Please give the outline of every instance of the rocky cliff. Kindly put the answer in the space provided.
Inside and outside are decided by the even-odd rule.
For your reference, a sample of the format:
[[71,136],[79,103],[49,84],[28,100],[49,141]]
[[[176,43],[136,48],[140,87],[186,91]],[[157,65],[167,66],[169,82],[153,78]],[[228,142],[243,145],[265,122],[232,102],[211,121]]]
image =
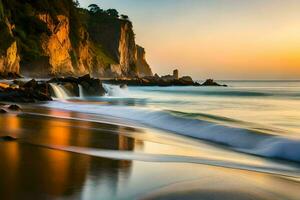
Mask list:
[[94,77],[131,77],[152,75],[151,70],[145,59],[145,53],[144,49],[136,44],[132,24],[127,18],[121,18],[117,15],[114,15],[101,9],[97,10],[88,10],[77,7],[76,2],[69,0],[43,0],[39,1],[27,0],[0,0],[0,74],[15,73],[19,73],[26,76],[35,77],[64,76],[70,75],[75,76],[80,76],[84,74],[89,74]]
[[17,74],[19,71],[20,65],[19,67],[20,58],[18,52],[17,42],[13,37],[12,28],[14,27],[8,22],[7,18],[4,18],[0,23],[0,36],[3,40],[0,44],[0,73],[1,75],[5,75],[9,73]]

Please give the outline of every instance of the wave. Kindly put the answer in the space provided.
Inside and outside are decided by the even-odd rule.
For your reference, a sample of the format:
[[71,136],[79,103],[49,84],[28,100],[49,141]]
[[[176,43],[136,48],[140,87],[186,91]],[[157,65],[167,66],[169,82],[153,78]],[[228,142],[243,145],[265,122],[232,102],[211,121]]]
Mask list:
[[168,94],[184,95],[201,96],[220,96],[224,97],[228,96],[235,97],[287,97],[296,98],[300,97],[300,94],[297,89],[288,91],[280,90],[280,91],[273,88],[272,89],[260,90],[254,90],[251,88],[252,90],[247,90],[247,88],[223,88],[221,89],[213,87],[211,88],[199,87],[201,88],[182,87],[178,88],[178,87],[169,88],[147,87],[148,88],[143,88],[145,91],[152,92]]
[[258,165],[252,165],[242,164],[234,162],[222,161],[212,159],[208,159],[200,157],[186,156],[173,155],[151,154],[116,150],[105,150],[101,149],[84,147],[72,146],[63,146],[55,145],[41,144],[27,143],[29,144],[51,149],[76,153],[98,157],[111,158],[109,159],[132,160],[136,160],[148,162],[159,162],[194,163],[207,165],[212,166],[222,167],[236,169],[266,173],[273,174],[295,178],[299,177],[299,172],[296,167],[290,166],[279,165],[275,166],[267,165],[262,166]]
[[106,95],[112,97],[124,97],[128,96],[128,89],[129,88],[125,87],[122,88],[118,85],[102,84],[106,92]]
[[225,145],[232,148],[237,151],[270,158],[284,159],[289,161],[300,162],[300,140],[293,139],[266,133],[241,127],[233,127],[195,118],[188,117],[188,112],[186,116],[177,114],[169,111],[156,110],[144,108],[123,106],[105,106],[59,102],[51,102],[46,106],[50,107],[86,113],[106,115],[138,122],[145,125],[173,132],[179,134],[196,138],[216,143]]

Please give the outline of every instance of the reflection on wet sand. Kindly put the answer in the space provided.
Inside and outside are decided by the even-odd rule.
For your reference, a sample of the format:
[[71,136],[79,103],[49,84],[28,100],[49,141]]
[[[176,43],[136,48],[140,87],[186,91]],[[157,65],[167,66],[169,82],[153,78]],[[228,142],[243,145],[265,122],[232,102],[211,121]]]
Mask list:
[[[196,164],[157,162],[142,162],[131,159],[112,159],[74,153],[46,148],[39,145],[48,145],[71,146],[104,150],[108,150],[118,153],[123,152],[134,153],[143,152],[147,154],[162,153],[173,155],[201,155],[207,153],[196,148],[191,148],[188,144],[176,146],[176,141],[181,139],[165,135],[159,137],[159,133],[155,134],[153,130],[143,132],[137,129],[123,126],[77,120],[65,119],[26,114],[12,115],[0,115],[0,136],[14,134],[19,140],[15,142],[0,142],[0,199],[50,199],[54,198],[65,199],[129,199],[144,198],[157,199],[164,197],[172,199],[172,194],[181,195],[184,199],[185,193],[189,187],[193,197],[210,197],[210,192],[220,188],[219,194],[232,195],[232,193],[226,193],[222,188],[235,192],[241,191],[241,187],[253,190],[258,199],[270,199],[274,196],[290,199],[297,199],[300,189],[300,183],[277,178],[267,174],[225,169]],[[44,113],[54,116],[62,116],[70,118],[77,118],[81,114],[56,110],[43,110]],[[218,195],[216,199],[221,199],[222,195]],[[199,181],[194,184],[191,180]],[[283,188],[288,185],[288,190]],[[242,190],[240,197],[244,195]],[[276,191],[271,190],[276,187]]]
[[[129,172],[131,161],[103,159],[86,156],[38,147],[32,144],[46,144],[65,145],[80,146],[126,150],[134,150],[134,140],[121,135],[106,133],[88,129],[92,125],[88,122],[76,122],[68,120],[61,120],[38,118],[35,117],[31,118],[12,115],[1,116],[0,120],[2,129],[0,135],[7,135],[13,133],[14,131],[24,129],[24,132],[19,132],[16,136],[20,138],[18,142],[4,142],[0,143],[0,157],[6,162],[1,162],[0,167],[0,195],[6,199],[20,199],[25,197],[29,198],[33,196],[37,198],[72,196],[86,183],[87,176],[96,177],[101,181],[102,177],[109,176],[110,188],[117,188],[119,175],[118,171],[122,171],[122,174]],[[110,129],[117,131],[122,131],[121,127],[105,125]],[[67,114],[54,111],[49,114],[56,115]],[[73,113],[67,113],[70,117]]]

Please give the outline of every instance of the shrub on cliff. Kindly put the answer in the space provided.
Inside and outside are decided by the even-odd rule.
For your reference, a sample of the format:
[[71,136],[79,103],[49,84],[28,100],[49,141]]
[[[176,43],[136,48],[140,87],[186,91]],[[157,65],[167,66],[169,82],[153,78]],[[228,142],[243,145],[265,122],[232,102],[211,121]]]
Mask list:
[[1,40],[0,45],[0,55],[5,53],[7,49],[12,44],[14,40],[14,38],[12,37],[6,24],[4,21],[0,21],[0,42]]

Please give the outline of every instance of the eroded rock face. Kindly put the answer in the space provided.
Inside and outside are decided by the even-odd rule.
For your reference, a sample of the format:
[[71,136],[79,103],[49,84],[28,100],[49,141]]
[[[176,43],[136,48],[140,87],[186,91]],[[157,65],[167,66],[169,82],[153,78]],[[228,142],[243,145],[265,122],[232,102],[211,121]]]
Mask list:
[[68,92],[73,93],[73,95],[78,96],[79,96],[79,86],[81,86],[83,90],[84,95],[87,96],[102,96],[105,94],[105,90],[103,87],[102,82],[98,79],[90,77],[90,75],[88,74],[77,78],[72,77],[60,78],[54,78],[47,82],[51,83],[55,83],[61,85],[63,85]]
[[208,79],[203,83],[202,82],[201,86],[218,86],[227,87],[227,85],[223,84],[225,85],[222,85],[216,82],[212,79]]
[[4,73],[8,73],[10,72],[18,74],[20,65],[19,67],[20,58],[18,54],[17,42],[15,40],[7,50],[5,55],[0,58],[0,67],[1,65],[0,70],[2,68],[1,72]]
[[139,77],[150,76],[154,75],[153,74],[151,69],[149,65],[146,60],[146,56],[145,49],[142,47],[138,45],[136,47],[136,63],[137,73]]
[[69,34],[70,30],[69,29],[70,25],[69,24],[69,20],[66,16],[60,15],[57,16],[57,22],[55,23],[51,17],[47,14],[41,14],[37,17],[46,23],[48,28],[51,32],[50,36],[44,34],[42,37],[42,47],[45,53],[49,58],[49,62],[50,66],[49,73],[53,75],[67,75],[74,74],[74,70],[72,64],[71,57],[69,53],[72,49],[72,46],[70,41]]
[[[15,39],[8,47],[2,55],[0,55],[0,74],[5,75],[9,74],[7,73],[14,74],[19,74],[20,64],[20,57],[18,53],[17,41],[16,43]],[[10,36],[11,37],[13,36],[12,31],[14,27],[14,26],[9,23],[7,19],[5,21],[6,26],[5,29],[7,29]],[[0,30],[1,31],[6,31],[4,30]]]
[[0,101],[11,102],[20,102],[31,103],[39,101],[48,101],[52,100],[51,96],[49,92],[49,85],[46,83],[40,83],[34,80],[32,80],[28,82],[21,86],[17,87],[0,88]]
[[[10,78],[18,78],[18,73],[28,77],[43,78],[58,76],[74,76],[78,77],[87,74],[94,78],[125,77],[140,77],[153,75],[145,57],[145,49],[135,44],[135,37],[131,21],[108,17],[95,21],[98,23],[90,23],[90,19],[95,16],[90,16],[88,12],[85,13],[76,8],[68,7],[62,9],[54,8],[61,11],[49,14],[46,7],[42,9],[32,2],[25,2],[30,5],[33,10],[29,13],[24,13],[18,18],[11,17],[9,13],[12,9],[15,12],[23,12],[20,8],[22,3],[18,2],[19,6],[7,9],[7,13],[0,18],[0,30],[3,34],[3,24],[5,28],[5,34],[0,35],[0,43],[7,39],[9,46],[5,45],[5,49],[0,49],[0,78],[5,77],[9,74]],[[28,20],[33,27],[30,31],[24,28],[19,22]],[[70,15],[71,11],[74,13],[79,12],[73,16],[84,16],[84,21],[78,20]],[[52,5],[51,0],[48,6]],[[57,15],[54,13],[61,13]]]
[[124,23],[121,27],[120,37],[119,44],[119,62],[121,70],[124,75],[130,74],[132,69],[130,68],[133,66],[135,66],[136,47],[134,39],[134,34],[131,27],[130,23]]

